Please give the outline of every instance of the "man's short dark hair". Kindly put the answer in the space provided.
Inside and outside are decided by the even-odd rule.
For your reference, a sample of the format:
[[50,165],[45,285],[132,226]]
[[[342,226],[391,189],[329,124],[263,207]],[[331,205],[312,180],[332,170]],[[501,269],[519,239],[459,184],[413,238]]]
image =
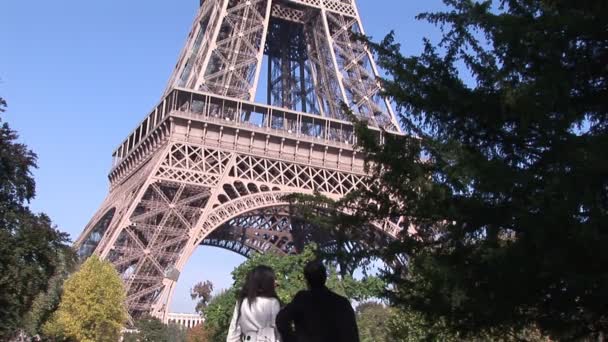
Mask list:
[[319,288],[324,286],[327,278],[327,274],[326,269],[322,262],[318,260],[314,260],[307,263],[304,269],[304,275],[307,282],[310,288]]

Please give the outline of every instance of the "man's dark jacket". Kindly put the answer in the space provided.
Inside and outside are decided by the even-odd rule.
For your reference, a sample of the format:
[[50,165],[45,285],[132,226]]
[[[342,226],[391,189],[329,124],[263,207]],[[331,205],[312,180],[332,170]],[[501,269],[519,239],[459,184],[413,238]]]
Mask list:
[[[347,299],[332,292],[325,287],[304,291],[300,291],[294,298],[292,302],[284,307],[277,316],[276,320],[277,328],[284,342],[358,342],[359,338],[354,311]],[[292,322],[295,327],[295,333],[292,327]]]

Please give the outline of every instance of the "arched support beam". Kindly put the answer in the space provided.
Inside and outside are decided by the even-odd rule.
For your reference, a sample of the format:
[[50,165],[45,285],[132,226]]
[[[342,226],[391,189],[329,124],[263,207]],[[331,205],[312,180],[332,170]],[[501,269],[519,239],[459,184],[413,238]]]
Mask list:
[[[178,273],[182,271],[184,266],[191,257],[198,245],[202,244],[205,239],[217,229],[231,220],[236,218],[246,213],[274,207],[285,207],[290,204],[285,198],[294,192],[284,191],[272,191],[253,194],[236,198],[214,208],[210,211],[202,218],[198,236],[192,245],[187,248],[183,258],[176,268]],[[165,278],[163,290],[159,297],[159,299],[152,308],[152,314],[164,320],[167,316],[177,281],[177,279]],[[397,238],[401,228],[396,224],[387,220],[382,222],[372,222],[371,225],[391,238]]]
[[[279,192],[270,192],[258,193],[246,196],[240,197],[229,202],[223,204],[213,209],[206,218],[199,236],[199,244],[204,238],[221,225],[236,217],[244,213],[260,209],[281,206],[288,206],[290,203],[285,199],[292,192],[277,191]],[[372,222],[371,225],[393,238],[397,238],[397,236],[402,229],[399,225],[388,220],[380,222]]]
[[293,242],[291,217],[287,211],[282,207],[274,207],[266,209],[250,212],[237,217],[229,221],[214,231],[203,240],[201,244],[219,247],[226,249],[232,250],[246,257],[247,257],[254,251],[262,253],[289,254],[296,252]]

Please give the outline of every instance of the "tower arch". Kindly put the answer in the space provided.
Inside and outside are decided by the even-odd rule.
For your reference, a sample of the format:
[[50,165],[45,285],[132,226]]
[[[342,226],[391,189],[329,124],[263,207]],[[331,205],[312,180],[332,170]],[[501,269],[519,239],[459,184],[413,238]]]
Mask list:
[[[199,245],[215,246],[233,251],[247,257],[251,256],[247,252],[293,253],[297,252],[295,246],[282,250],[276,244],[282,240],[288,243],[293,243],[293,238],[285,224],[275,231],[257,228],[253,230],[270,232],[269,236],[275,235],[279,240],[270,242],[271,238],[249,238],[236,244],[238,240],[232,237],[224,241],[235,243],[233,246],[222,245],[213,241],[207,241],[224,225],[245,215],[256,214],[280,215],[286,217],[290,215],[287,208],[290,204],[285,197],[294,193],[287,191],[270,191],[242,196],[216,207],[206,216],[198,236],[188,248],[183,252],[182,257],[175,268],[180,274]],[[164,287],[156,306],[152,308],[152,313],[159,317],[167,317],[175,288],[178,279],[165,279]],[[395,238],[400,229],[396,223],[388,225],[383,222],[371,222],[369,227],[389,239]],[[332,249],[332,241],[321,241],[315,241]],[[357,248],[357,244],[351,244],[350,248]]]

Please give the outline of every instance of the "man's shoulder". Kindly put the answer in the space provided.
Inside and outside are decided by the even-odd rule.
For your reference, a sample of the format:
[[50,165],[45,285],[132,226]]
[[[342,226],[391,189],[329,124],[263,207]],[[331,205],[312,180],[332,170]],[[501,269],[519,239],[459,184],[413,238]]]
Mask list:
[[330,290],[327,291],[331,294],[330,295],[335,301],[340,303],[341,304],[350,306],[351,305],[349,300],[345,297]]
[[351,306],[350,305],[350,301],[345,297],[337,293],[326,287],[324,288],[319,290],[313,291],[305,291],[309,293],[306,295],[316,296],[320,296],[331,302],[342,304]]
[[322,289],[312,290],[300,290],[294,297],[293,301],[307,301],[312,298],[323,298],[325,300],[350,306],[350,301],[345,297],[334,292],[327,288]]
[[327,293],[331,291],[324,291],[305,289],[307,290],[301,290],[297,292],[293,299],[293,301],[302,302],[308,302],[313,299],[318,298],[325,298],[329,295],[330,296],[332,295]]
[[294,297],[294,300],[303,300],[310,297],[312,294],[310,290],[299,290]]

